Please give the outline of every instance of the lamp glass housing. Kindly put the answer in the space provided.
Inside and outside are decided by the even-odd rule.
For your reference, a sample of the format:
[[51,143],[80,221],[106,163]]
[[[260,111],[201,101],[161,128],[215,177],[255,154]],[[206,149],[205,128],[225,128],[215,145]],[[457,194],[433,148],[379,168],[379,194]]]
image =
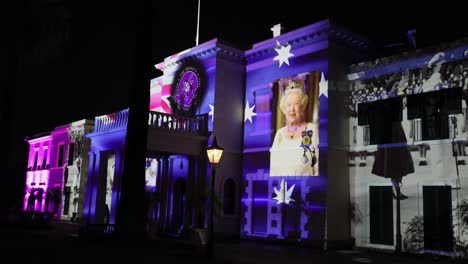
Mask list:
[[222,156],[224,149],[218,146],[216,139],[216,137],[214,137],[213,144],[206,149],[207,155],[210,163],[213,164],[218,164]]

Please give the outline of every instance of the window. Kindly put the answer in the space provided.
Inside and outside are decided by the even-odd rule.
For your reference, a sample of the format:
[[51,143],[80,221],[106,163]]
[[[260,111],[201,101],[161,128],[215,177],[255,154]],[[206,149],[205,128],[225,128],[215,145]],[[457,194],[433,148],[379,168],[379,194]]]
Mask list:
[[270,86],[265,88],[254,91],[254,103],[256,111],[256,114],[254,123],[257,131],[260,132],[270,132],[265,130],[270,126],[271,118],[271,104],[270,104],[272,96]]
[[65,186],[64,189],[64,194],[63,211],[63,215],[67,216],[69,215],[70,201],[71,191],[71,187],[69,186]]
[[268,181],[264,181],[254,181],[252,188],[253,195],[252,208],[251,212],[252,214],[252,218],[251,223],[252,233],[261,234],[266,234],[267,230],[268,210],[268,202],[266,202],[268,199]]
[[227,179],[224,184],[223,201],[223,208],[224,214],[234,214],[235,212],[235,184],[234,180],[231,179]]
[[388,99],[358,104],[358,125],[363,126],[369,126],[369,134],[363,134],[367,137],[364,141],[365,144],[383,144],[405,142],[406,140],[401,123],[402,119],[402,97]]
[[76,143],[72,142],[69,144],[68,161],[68,165],[71,166],[73,165],[74,159],[75,144]]
[[42,169],[46,169],[47,157],[48,152],[46,148],[43,153],[42,165],[41,167]]
[[422,114],[422,136],[423,140],[445,139],[449,137],[448,124],[447,106],[444,101],[438,93],[431,92],[425,94],[424,98]]
[[59,146],[58,159],[57,163],[57,167],[59,167],[63,166],[63,158],[64,146],[63,144]]
[[37,170],[37,168],[38,164],[37,166],[38,160],[38,151],[36,151],[35,154],[34,162],[33,169],[36,170]]
[[411,95],[407,97],[407,103],[408,109],[407,116],[408,120],[414,120],[421,119],[421,140],[427,140],[446,139],[450,137],[449,123],[449,115],[457,114],[462,112],[462,92],[461,88],[451,88],[419,94]]
[[454,239],[453,234],[452,211],[451,186],[423,186],[423,192],[424,236],[424,248],[427,249],[432,250],[453,251],[453,246]]
[[[462,112],[462,92],[461,88],[448,88],[435,91],[410,95],[407,96],[407,119],[412,121],[412,135],[415,141],[422,140],[448,139],[450,136],[449,124],[450,125],[449,115],[458,114]],[[358,104],[358,126],[364,126],[368,125],[370,130],[369,144],[383,144],[404,142],[408,141],[401,125],[403,105],[401,96],[394,98],[362,103]]]

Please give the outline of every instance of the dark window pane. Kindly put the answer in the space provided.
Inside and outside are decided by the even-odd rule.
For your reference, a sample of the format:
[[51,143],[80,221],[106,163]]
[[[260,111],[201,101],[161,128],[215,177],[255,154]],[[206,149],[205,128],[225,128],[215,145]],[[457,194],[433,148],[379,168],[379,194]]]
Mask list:
[[422,140],[428,140],[443,139],[448,138],[449,134],[447,106],[446,101],[442,91],[437,91],[435,92],[429,92],[425,94],[424,107],[424,111],[422,119]]
[[371,111],[370,118],[370,144],[386,144],[393,143],[406,142],[406,138],[404,134],[403,130],[401,126],[402,114],[402,98],[393,98],[391,99],[381,100],[373,102],[372,103],[369,108],[369,111]]
[[74,159],[75,143],[70,143],[69,146],[68,161],[68,165],[73,165]]
[[423,94],[414,94],[416,95],[411,95],[407,96],[407,119],[410,120],[416,119],[422,117],[422,108],[424,100],[424,98]]
[[371,103],[359,103],[358,106],[358,124],[359,126],[368,125],[369,123],[369,104]]
[[462,112],[462,89],[460,88],[448,88],[450,89],[446,89],[447,109],[447,113],[450,114],[457,114]]
[[59,148],[58,156],[57,167],[59,167],[63,166],[63,159],[64,145],[60,145]]

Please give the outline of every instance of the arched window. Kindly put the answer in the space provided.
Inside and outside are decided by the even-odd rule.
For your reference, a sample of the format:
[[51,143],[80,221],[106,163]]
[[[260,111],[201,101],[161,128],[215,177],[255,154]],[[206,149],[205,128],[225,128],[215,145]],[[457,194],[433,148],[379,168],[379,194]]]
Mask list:
[[234,214],[235,212],[235,184],[234,180],[230,179],[227,179],[224,184],[223,201],[223,208],[224,214]]

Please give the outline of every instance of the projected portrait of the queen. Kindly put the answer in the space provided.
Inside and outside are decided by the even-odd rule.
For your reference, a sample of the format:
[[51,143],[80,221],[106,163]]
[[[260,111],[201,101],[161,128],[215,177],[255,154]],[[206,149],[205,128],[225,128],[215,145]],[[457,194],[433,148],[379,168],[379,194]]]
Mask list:
[[277,105],[278,109],[275,122],[277,127],[270,151],[270,176],[314,176],[318,175],[318,150],[317,146],[319,137],[318,132],[318,87],[314,87],[311,83],[310,76],[310,75],[287,79],[275,81],[274,89],[278,89]]

